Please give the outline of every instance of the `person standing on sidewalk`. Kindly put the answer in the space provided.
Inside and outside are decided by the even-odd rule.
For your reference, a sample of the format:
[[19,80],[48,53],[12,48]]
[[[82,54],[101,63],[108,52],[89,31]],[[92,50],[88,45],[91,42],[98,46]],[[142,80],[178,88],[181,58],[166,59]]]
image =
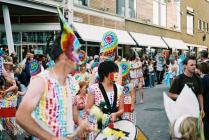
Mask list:
[[208,134],[209,130],[209,89],[208,91],[209,87],[209,63],[205,62],[204,62],[197,64],[198,74],[200,75],[202,84],[203,86],[203,92],[204,106],[205,116],[203,120],[204,126],[204,128],[205,140],[209,140],[209,132]]
[[158,53],[155,58],[156,62],[156,71],[157,69],[156,73],[157,79],[157,84],[161,84],[163,79],[163,68],[165,61],[164,63],[165,59],[162,53],[162,50],[158,50]]
[[197,97],[200,105],[200,107],[202,118],[204,115],[203,97],[202,95],[203,91],[203,90],[200,78],[199,77],[195,75],[196,63],[196,58],[192,56],[190,56],[184,60],[184,65],[185,69],[184,73],[179,75],[174,79],[169,91],[169,96],[174,100],[176,100],[181,92],[185,85],[186,84],[191,88]]

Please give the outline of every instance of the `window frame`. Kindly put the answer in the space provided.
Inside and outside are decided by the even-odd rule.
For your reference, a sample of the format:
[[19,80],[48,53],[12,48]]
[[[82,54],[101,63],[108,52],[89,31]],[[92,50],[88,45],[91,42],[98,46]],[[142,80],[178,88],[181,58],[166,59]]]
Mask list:
[[[167,27],[167,3],[163,0],[153,0],[153,23],[154,25],[158,25],[163,27]],[[156,5],[157,3],[157,8],[154,8],[154,4]],[[165,9],[162,9],[163,5]],[[164,18],[162,18],[164,14],[165,14]],[[162,21],[166,20],[165,21],[165,22]],[[156,12],[154,11],[157,10]]]
[[[187,34],[189,34],[189,35],[194,35],[194,14],[190,12],[187,11],[187,16],[186,16],[186,25],[187,25],[187,29],[186,29]],[[190,18],[192,17],[193,19],[192,18],[193,22],[190,22]],[[192,23],[192,29],[190,29],[191,23]],[[190,32],[191,30],[192,32]],[[189,18],[189,17],[191,17]],[[188,20],[189,20],[189,21]],[[189,24],[190,23],[190,24]]]

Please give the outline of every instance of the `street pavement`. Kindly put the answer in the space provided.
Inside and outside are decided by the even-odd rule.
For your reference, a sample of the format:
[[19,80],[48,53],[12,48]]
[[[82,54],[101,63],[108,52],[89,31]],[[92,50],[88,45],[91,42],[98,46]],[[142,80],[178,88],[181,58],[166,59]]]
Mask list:
[[[144,104],[140,104],[139,102],[140,96],[139,98],[139,94],[137,91],[137,100],[136,109],[135,107],[136,112],[137,126],[141,127],[140,128],[146,135],[149,139],[150,140],[169,140],[169,131],[168,120],[165,113],[163,103],[163,91],[167,91],[169,90],[165,88],[164,84],[160,84],[162,85],[157,85],[153,88],[146,88],[144,89],[145,97],[145,102]],[[18,140],[24,140],[23,137],[24,136],[18,136]],[[9,140],[11,139],[7,136],[3,139],[5,140]]]
[[139,98],[139,94],[137,94],[137,104],[135,109],[136,111],[136,116],[137,124],[150,140],[169,140],[169,131],[168,120],[164,109],[163,100],[163,91],[169,92],[168,91],[168,89],[164,87],[166,86],[163,84],[159,85],[157,85],[153,88],[148,88],[144,89],[145,96],[145,100],[144,104],[140,104],[139,102],[140,96]]

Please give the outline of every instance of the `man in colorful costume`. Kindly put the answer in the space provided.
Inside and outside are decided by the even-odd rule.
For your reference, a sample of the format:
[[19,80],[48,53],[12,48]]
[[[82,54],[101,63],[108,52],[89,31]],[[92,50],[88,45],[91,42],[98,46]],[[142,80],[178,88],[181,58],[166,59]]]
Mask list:
[[73,106],[73,98],[75,90],[76,85],[73,85],[76,83],[73,78],[68,75],[75,70],[76,66],[79,62],[79,56],[80,44],[77,38],[70,27],[65,20],[59,9],[58,10],[61,26],[61,36],[57,37],[55,41],[52,49],[50,55],[53,60],[54,60],[55,64],[52,68],[41,73],[33,77],[29,86],[26,94],[18,110],[16,115],[18,123],[28,132],[32,135],[39,139],[44,140],[67,140],[71,139],[84,129],[86,125],[78,127],[75,133],[74,130],[74,122],[80,123],[81,120],[77,117],[79,112]]

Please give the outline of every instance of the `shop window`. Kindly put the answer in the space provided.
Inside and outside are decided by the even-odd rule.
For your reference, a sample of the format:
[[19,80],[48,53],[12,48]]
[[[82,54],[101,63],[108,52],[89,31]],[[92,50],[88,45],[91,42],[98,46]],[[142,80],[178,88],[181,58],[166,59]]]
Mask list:
[[205,29],[204,25],[204,21],[202,21],[201,24],[201,31],[204,31],[204,27]]
[[135,18],[136,16],[136,0],[129,0],[129,6],[128,11],[129,15],[127,15],[131,18]]
[[88,6],[88,0],[74,0],[74,3],[78,5]]
[[200,19],[198,21],[198,29],[201,30],[202,28],[202,23]]
[[116,0],[116,14],[123,16],[125,15],[125,0]]
[[153,24],[154,24],[166,27],[167,23],[166,25],[167,21],[167,10],[166,6],[167,6],[165,1],[163,0],[153,0]]
[[189,10],[187,10],[187,33],[191,35],[195,34],[194,33],[194,16],[193,9]]
[[[20,33],[16,32],[14,32],[12,33],[13,37],[14,44],[20,44]],[[0,38],[0,44],[5,45],[7,45],[7,41],[6,34],[5,32],[3,33],[1,33]]]

